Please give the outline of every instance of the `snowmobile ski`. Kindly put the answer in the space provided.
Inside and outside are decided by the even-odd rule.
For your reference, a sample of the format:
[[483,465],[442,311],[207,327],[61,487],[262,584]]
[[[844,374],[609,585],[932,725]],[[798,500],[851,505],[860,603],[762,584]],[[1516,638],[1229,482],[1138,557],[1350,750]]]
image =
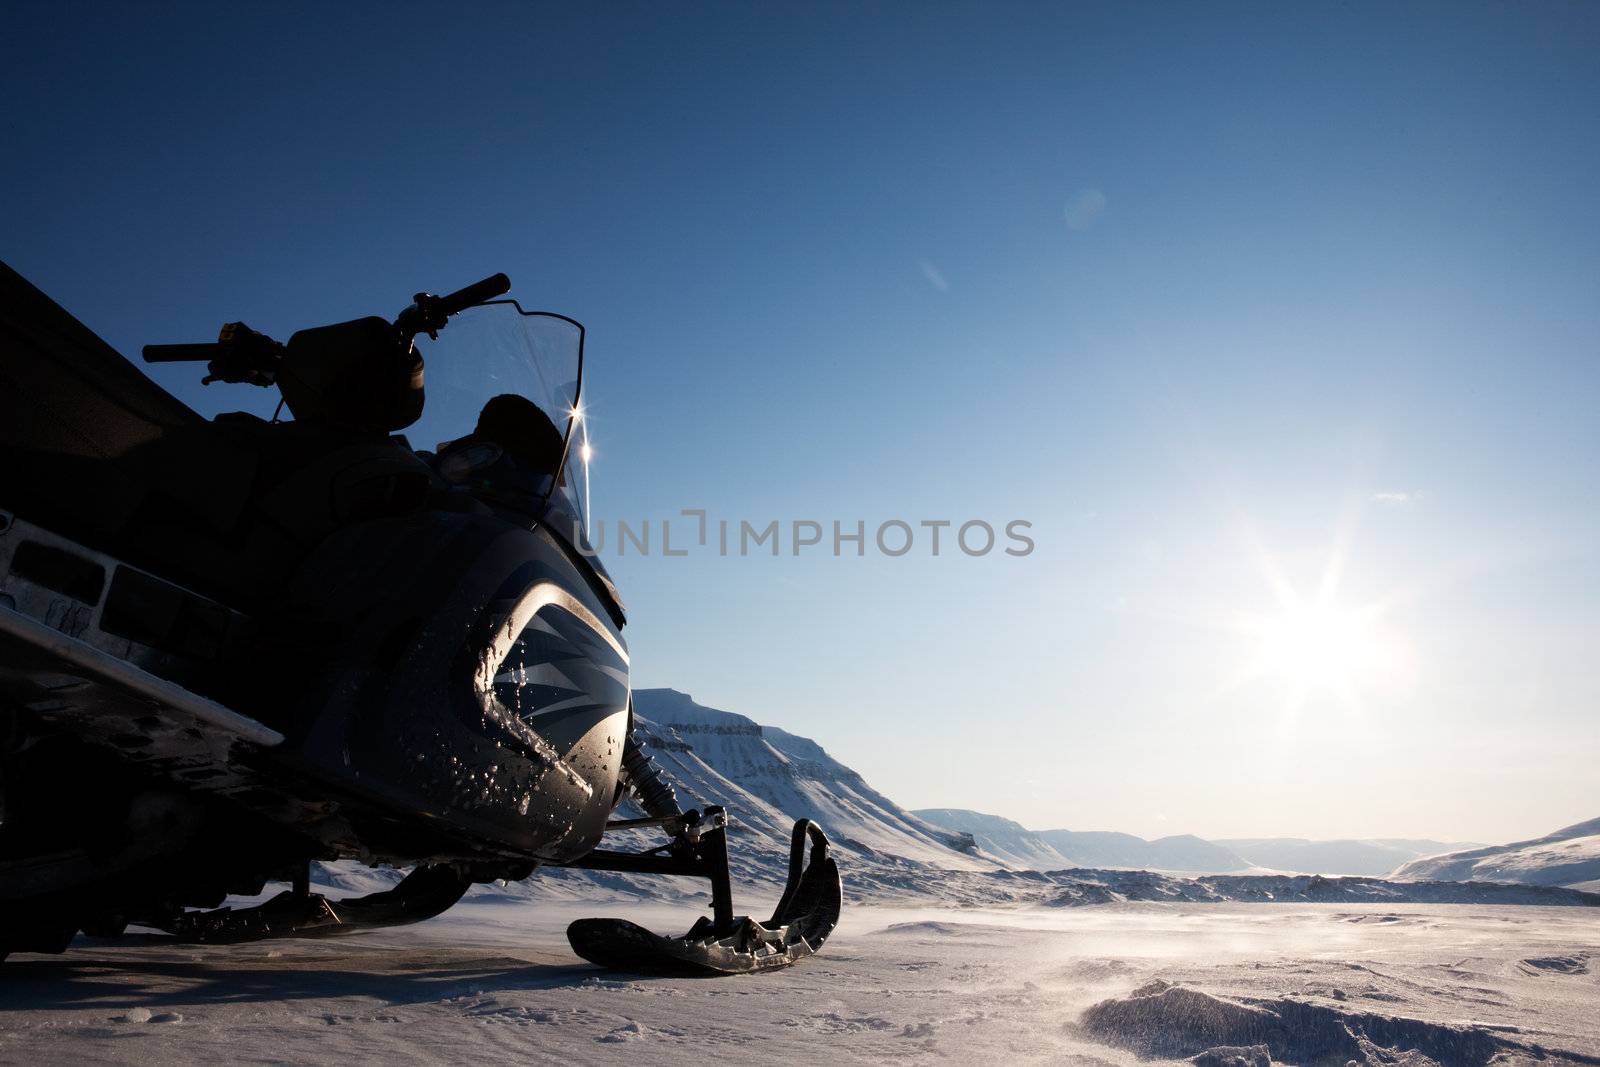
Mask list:
[[218,944],[239,943],[281,937],[336,936],[422,921],[436,916],[456,904],[473,882],[451,865],[421,865],[410,872],[390,890],[335,901],[309,891],[309,878],[301,876],[293,887],[256,906],[238,909],[222,908],[198,912],[184,912],[158,926],[183,941]]
[[[580,956],[605,968],[644,973],[698,975],[718,975],[757,972],[788,966],[814,954],[837,924],[842,904],[842,885],[835,861],[828,854],[827,837],[816,824],[802,818],[794,826],[786,888],[771,918],[763,923],[748,917],[732,918],[726,859],[725,825],[719,824],[703,835],[696,851],[707,869],[671,873],[703,873],[712,878],[714,917],[701,917],[683,937],[664,937],[626,920],[611,918],[580,919],[569,926],[567,933],[572,948]],[[809,864],[805,856],[808,837],[812,845]]]

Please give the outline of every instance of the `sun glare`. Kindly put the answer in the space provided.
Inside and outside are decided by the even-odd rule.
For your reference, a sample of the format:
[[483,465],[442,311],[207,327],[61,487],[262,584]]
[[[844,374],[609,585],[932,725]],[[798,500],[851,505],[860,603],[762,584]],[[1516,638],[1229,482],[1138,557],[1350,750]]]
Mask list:
[[1293,730],[1306,701],[1330,698],[1353,714],[1362,716],[1371,702],[1385,702],[1408,688],[1414,672],[1414,649],[1390,612],[1400,601],[1395,592],[1373,599],[1352,600],[1345,586],[1351,523],[1348,518],[1335,533],[1334,545],[1312,590],[1298,586],[1280,560],[1245,526],[1252,557],[1276,604],[1268,610],[1232,614],[1230,628],[1241,639],[1239,664],[1218,690],[1219,694],[1245,687],[1265,686],[1280,711],[1282,729]]
[[1262,673],[1278,676],[1300,690],[1345,689],[1367,677],[1380,660],[1380,640],[1372,621],[1362,613],[1326,603],[1289,606],[1280,617],[1263,621],[1259,666]]

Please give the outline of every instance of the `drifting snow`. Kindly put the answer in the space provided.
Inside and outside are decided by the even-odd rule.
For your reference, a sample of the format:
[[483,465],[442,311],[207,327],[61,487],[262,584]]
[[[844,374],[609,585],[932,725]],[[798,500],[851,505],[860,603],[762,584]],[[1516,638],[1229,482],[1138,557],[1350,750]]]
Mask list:
[[1194,1056],[1193,1063],[1219,1065],[1324,1062],[1360,1063],[1391,1062],[1400,1056],[1465,1067],[1487,1064],[1497,1054],[1527,1049],[1485,1027],[1439,1022],[1337,1007],[1285,997],[1261,999],[1220,997],[1157,979],[1123,997],[1104,1001],[1089,1008],[1082,1017],[1082,1031],[1147,1056]]
[[1600,906],[1600,895],[1559,887],[1535,886],[1482,882],[1415,881],[1401,882],[1370,878],[1326,878],[1316,875],[1213,875],[1188,880],[1144,871],[1072,871],[1046,873],[1047,880],[1062,887],[1061,895],[1047,903],[1071,906],[1118,901],[1181,901],[1189,903],[1253,902],[1258,903],[1320,902],[1422,904],[1510,904],[1589,907]]
[[[204,1063],[503,1062],[622,1064],[976,1062],[1098,1065],[1185,1061],[1208,1064],[1325,1063],[1381,1064],[1593,1063],[1600,1054],[1600,932],[1587,909],[1455,906],[1114,904],[1096,908],[977,910],[856,906],[818,957],[777,974],[727,979],[661,979],[603,972],[571,957],[562,933],[569,920],[605,907],[469,902],[425,924],[335,941],[297,940],[232,947],[192,947],[135,938],[114,942],[81,941],[65,957],[14,956],[0,973],[0,1062]],[[691,916],[680,907],[637,903],[623,912],[659,930],[684,929]]]

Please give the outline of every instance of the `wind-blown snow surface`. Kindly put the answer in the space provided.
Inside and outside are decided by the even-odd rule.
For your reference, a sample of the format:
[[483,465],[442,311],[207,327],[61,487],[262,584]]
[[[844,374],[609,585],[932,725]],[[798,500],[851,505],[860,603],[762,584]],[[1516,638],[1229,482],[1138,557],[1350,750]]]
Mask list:
[[[418,926],[336,941],[288,941],[232,947],[184,947],[152,942],[82,943],[65,957],[15,956],[0,969],[0,1061],[8,1063],[505,1063],[702,1065],[708,1063],[1039,1063],[1076,1065],[1197,1064],[1401,1064],[1405,1067],[1600,1064],[1600,930],[1590,909],[1392,905],[1114,904],[1096,908],[1002,910],[853,907],[819,957],[777,974],[721,979],[656,979],[598,971],[569,955],[561,930],[586,907],[479,902]],[[658,929],[682,924],[679,909],[638,905],[629,914]]]
[[[622,915],[666,933],[682,932],[707,906],[702,883],[548,869],[509,887],[479,887],[465,903],[430,922],[338,940],[287,940],[232,947],[184,946],[138,934],[112,942],[82,938],[62,957],[15,954],[0,969],[0,1062],[213,1063],[489,1062],[614,1063],[976,1061],[1102,1065],[1156,1062],[1452,1065],[1600,1063],[1600,896],[1552,886],[1249,874],[1179,877],[1139,870],[1013,869],[1038,856],[976,854],[959,835],[900,809],[811,741],[697,704],[671,690],[639,694],[645,746],[681,785],[686,804],[726,801],[740,824],[733,835],[736,907],[758,915],[775,900],[792,818],[819,817],[837,843],[848,896],[842,924],[817,958],[778,974],[722,979],[652,979],[600,971],[572,955],[562,932],[575,917]],[[361,893],[392,884],[392,874],[339,864],[318,873],[323,885]]]
[[1600,881],[1600,818],[1566,827],[1540,838],[1498,846],[1490,846],[1414,860],[1403,865],[1392,876],[1398,879],[1439,879],[1514,882],[1532,885],[1578,885]]

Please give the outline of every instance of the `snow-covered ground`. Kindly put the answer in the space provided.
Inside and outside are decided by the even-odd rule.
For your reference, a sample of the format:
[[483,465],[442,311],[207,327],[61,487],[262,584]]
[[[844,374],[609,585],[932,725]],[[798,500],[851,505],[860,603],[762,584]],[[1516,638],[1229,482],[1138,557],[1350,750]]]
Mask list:
[[[1201,1057],[1207,1063],[1398,1063],[1409,1064],[1600,1063],[1600,911],[1526,906],[1128,903],[1065,909],[852,908],[820,957],[787,971],[739,979],[652,979],[606,974],[572,957],[563,939],[566,921],[601,910],[581,905],[479,902],[418,926],[343,939],[204,949],[146,942],[80,943],[62,957],[16,956],[0,968],[0,1061],[8,1063],[431,1063],[438,1062],[681,1063],[937,1061],[1120,1064],[1182,1060],[1224,1046],[1255,1050]],[[626,912],[662,930],[688,925],[684,908],[644,903]]]
[[[1590,855],[1600,825],[1584,824],[1541,840],[1411,864],[1412,881],[1253,872],[1192,877],[1125,868],[1143,863],[1200,871],[1247,862],[1212,842],[1179,837],[1149,843],[1128,835],[1033,831],[979,813],[907,812],[809,740],[661,689],[636,693],[644,747],[676,782],[685,805],[729,804],[736,906],[763,915],[779,893],[791,821],[816,817],[833,837],[846,886],[845,920],[818,958],[779,974],[719,979],[660,979],[605,973],[574,957],[563,937],[567,922],[588,915],[623,915],[667,933],[682,933],[706,905],[704,882],[549,869],[520,884],[476,887],[464,903],[428,923],[337,940],[289,940],[228,948],[182,946],[150,936],[80,941],[59,958],[18,954],[0,966],[0,1063],[451,1063],[475,1060],[595,1063],[974,1061],[1115,1064],[1154,1062],[1457,1065],[1530,1062],[1600,1064],[1600,897],[1571,888],[1572,876],[1598,877]],[[396,875],[346,863],[317,868],[315,881],[332,896],[387,888]],[[1534,884],[1500,884],[1482,879],[1513,873]]]

